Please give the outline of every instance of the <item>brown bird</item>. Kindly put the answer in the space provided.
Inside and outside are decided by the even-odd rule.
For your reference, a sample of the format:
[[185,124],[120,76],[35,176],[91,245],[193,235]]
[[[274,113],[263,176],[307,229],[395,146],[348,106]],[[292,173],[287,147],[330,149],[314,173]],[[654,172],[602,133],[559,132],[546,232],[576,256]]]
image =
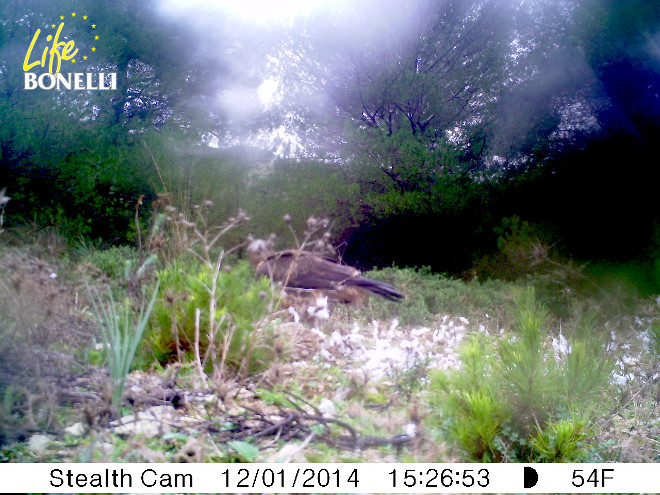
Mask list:
[[352,267],[340,264],[334,261],[307,251],[297,250],[289,250],[274,252],[270,241],[254,240],[248,245],[248,253],[258,275],[267,276],[288,288],[329,291],[335,294],[344,302],[350,302],[358,298],[360,292],[366,290],[392,301],[397,301],[405,297],[388,284],[361,276],[360,271]]

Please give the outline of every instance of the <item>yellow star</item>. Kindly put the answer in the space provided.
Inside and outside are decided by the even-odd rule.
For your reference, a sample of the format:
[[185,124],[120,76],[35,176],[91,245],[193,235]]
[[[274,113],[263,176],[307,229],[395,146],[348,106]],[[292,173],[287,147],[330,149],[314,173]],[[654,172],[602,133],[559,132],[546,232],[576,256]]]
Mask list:
[[64,18],[64,16],[60,16],[60,19],[63,20]]
[[71,59],[72,61],[72,63],[76,63],[76,60],[75,59]]
[[95,40],[98,40],[99,38],[99,37],[97,34],[95,37]]
[[57,26],[54,24],[52,24],[51,27],[54,28]]
[[82,57],[84,58],[82,59],[87,60],[88,57],[86,55]]
[[97,27],[95,26],[97,25],[93,24],[91,26],[93,29]]
[[86,15],[84,15],[83,18],[85,20],[89,17]]
[[77,13],[73,12],[71,13],[72,17],[75,17],[77,15],[75,14]]
[[96,49],[97,48],[93,47],[91,49],[94,53]]

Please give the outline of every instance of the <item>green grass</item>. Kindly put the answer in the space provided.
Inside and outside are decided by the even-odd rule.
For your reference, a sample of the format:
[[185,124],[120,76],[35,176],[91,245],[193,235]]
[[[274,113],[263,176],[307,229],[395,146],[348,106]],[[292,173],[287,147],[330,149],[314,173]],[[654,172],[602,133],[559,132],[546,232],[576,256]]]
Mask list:
[[[275,358],[272,334],[282,333],[278,319],[269,313],[272,295],[267,281],[257,280],[248,264],[237,261],[226,271],[181,258],[159,264],[159,271],[137,281],[148,286],[159,276],[161,286],[143,339],[121,340],[144,319],[136,291],[127,291],[125,260],[138,259],[132,248],[86,249],[48,260],[61,276],[43,283],[36,253],[27,257],[0,247],[0,292],[0,344],[15,344],[14,337],[20,338],[20,349],[66,352],[95,367],[107,366],[120,381],[130,367],[130,352],[136,345],[140,369],[164,379],[175,374],[165,364],[178,361],[158,354],[155,343],[171,353],[175,328],[185,351],[177,373],[177,388],[195,388],[199,374],[188,345],[194,340],[194,312],[199,309],[202,330],[214,319],[216,358],[220,353],[219,343],[230,337],[226,365],[229,392],[246,387],[250,407],[294,407],[284,389],[317,406],[324,397],[332,399],[340,419],[349,422],[360,434],[388,437],[398,434],[414,412],[424,418],[425,435],[400,453],[388,446],[367,451],[347,452],[317,442],[305,448],[304,458],[321,461],[403,459],[411,461],[496,460],[553,462],[575,460],[657,461],[658,424],[653,393],[642,378],[657,367],[660,357],[660,312],[652,297],[643,298],[640,291],[630,293],[618,278],[574,278],[580,285],[569,287],[551,271],[527,275],[515,282],[491,279],[468,282],[432,273],[429,269],[391,268],[368,272],[366,276],[388,282],[407,296],[398,304],[373,296],[361,307],[337,307],[326,325],[331,331],[355,324],[365,331],[375,318],[382,328],[397,317],[402,334],[421,325],[436,329],[444,316],[468,318],[467,335],[460,350],[461,369],[429,373],[427,362],[421,359],[408,369],[394,369],[382,380],[349,373],[340,365],[309,360],[304,366],[293,367],[284,351]],[[98,439],[58,440],[62,446],[47,450],[46,459],[142,460],[141,447],[170,460],[191,435],[128,441],[101,430]],[[254,442],[254,450],[228,449],[206,438],[204,460],[261,460],[282,446]],[[18,428],[26,419],[27,392],[13,388],[3,393],[0,416]],[[617,357],[630,351],[622,345],[630,345],[640,362],[629,371],[641,379],[619,386],[607,382]],[[100,360],[99,351],[90,349],[91,336],[102,337],[99,328],[115,329],[120,339],[106,333],[106,351],[120,350],[114,363]],[[0,460],[30,461],[35,459],[21,442],[0,448]],[[94,299],[101,322],[93,326],[92,302],[85,300],[84,281],[97,282],[105,300]],[[19,306],[27,294],[52,303],[42,305],[43,321]],[[66,426],[81,420],[81,408],[64,405],[58,409],[59,424]],[[203,420],[222,422],[227,412],[214,405],[204,405]],[[573,349],[569,355],[559,355],[551,344],[561,331]],[[77,333],[86,328],[90,337],[63,342],[58,332]],[[239,411],[244,398],[231,395],[231,411]],[[604,352],[612,333],[616,334],[619,348]],[[209,350],[205,373],[213,375],[213,352]],[[21,273],[19,293],[9,275]],[[36,411],[45,416],[54,405],[45,403]],[[641,332],[645,332],[648,351],[642,352]],[[252,383],[264,390],[250,396]],[[112,445],[107,452],[98,447],[101,441]],[[369,407],[388,405],[377,414]],[[74,314],[77,320],[52,319]],[[482,322],[491,334],[477,331]],[[244,363],[250,348],[252,364]],[[39,332],[29,332],[37,320]]]
[[366,277],[384,281],[392,285],[406,296],[401,302],[390,302],[377,297],[370,297],[369,303],[355,313],[356,317],[370,318],[374,315],[381,319],[397,318],[402,325],[428,325],[439,315],[450,314],[465,317],[469,319],[483,319],[487,313],[490,317],[503,314],[506,293],[511,289],[513,283],[494,280],[467,282],[431,272],[429,268],[414,269],[410,268],[387,268],[364,273]]
[[131,308],[131,301],[127,299],[117,306],[109,290],[105,300],[96,289],[89,289],[90,297],[101,332],[107,364],[110,372],[112,395],[112,407],[115,415],[119,415],[122,401],[126,378],[131,369],[158,294],[158,284],[157,284],[148,303],[145,294],[142,301],[139,312],[134,312]]

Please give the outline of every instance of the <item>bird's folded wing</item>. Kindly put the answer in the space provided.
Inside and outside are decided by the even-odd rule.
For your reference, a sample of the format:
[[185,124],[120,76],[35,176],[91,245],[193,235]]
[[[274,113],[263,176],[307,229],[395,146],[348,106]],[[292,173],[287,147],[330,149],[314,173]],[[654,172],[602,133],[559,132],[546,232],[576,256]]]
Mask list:
[[352,278],[358,276],[360,272],[356,269],[348,266],[339,264],[311,253],[292,251],[284,251],[272,256],[263,262],[257,269],[257,274],[269,276],[274,280],[282,282],[289,287],[328,290],[336,289]]

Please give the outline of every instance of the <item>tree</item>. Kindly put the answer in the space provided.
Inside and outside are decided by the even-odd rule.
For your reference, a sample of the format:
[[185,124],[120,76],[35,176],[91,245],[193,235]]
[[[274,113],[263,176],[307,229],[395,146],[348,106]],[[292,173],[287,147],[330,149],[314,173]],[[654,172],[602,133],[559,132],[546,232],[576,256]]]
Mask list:
[[[364,2],[336,8],[293,25],[276,55],[275,69],[284,76],[285,115],[302,141],[315,143],[314,154],[338,161],[361,187],[364,231],[359,242],[387,246],[398,253],[403,228],[416,224],[417,231],[430,224],[462,226],[471,221],[470,231],[489,230],[488,223],[515,214],[556,225],[583,253],[608,246],[630,254],[640,245],[627,239],[648,239],[657,215],[650,167],[659,120],[657,51],[660,16],[658,2],[591,1],[461,2],[419,2]],[[613,220],[621,233],[613,243],[610,226]],[[375,230],[388,232],[386,238],[374,235]]]
[[[0,14],[3,24],[0,53],[0,187],[7,187],[13,200],[7,211],[7,222],[35,221],[41,225],[57,224],[70,236],[87,235],[111,241],[124,241],[129,237],[138,199],[142,194],[147,201],[154,195],[154,188],[160,186],[149,151],[142,145],[146,141],[158,143],[158,136],[167,126],[176,130],[179,142],[198,143],[211,132],[222,134],[223,122],[206,105],[209,96],[214,96],[222,84],[222,56],[208,57],[210,44],[197,50],[195,32],[159,16],[156,2],[101,2],[82,0],[72,8],[70,2],[34,0],[1,4]],[[66,14],[64,39],[74,39],[80,54],[90,54],[87,60],[77,56],[76,63],[63,61],[62,72],[117,72],[117,91],[23,90],[23,58],[36,29],[43,30],[42,36]],[[216,30],[213,42],[222,34]]]
[[[440,142],[458,125],[469,125],[482,119],[490,103],[501,89],[511,35],[508,25],[509,3],[496,1],[447,1],[413,0],[402,2],[393,0],[352,3],[302,20],[288,31],[284,42],[275,55],[280,64],[275,68],[282,74],[293,105],[289,110],[298,114],[302,124],[321,114],[334,116],[334,121],[312,120],[315,124],[341,134],[346,122],[368,133],[392,136],[406,128],[414,138],[420,136],[430,143]],[[342,139],[334,138],[334,146],[342,144]]]

